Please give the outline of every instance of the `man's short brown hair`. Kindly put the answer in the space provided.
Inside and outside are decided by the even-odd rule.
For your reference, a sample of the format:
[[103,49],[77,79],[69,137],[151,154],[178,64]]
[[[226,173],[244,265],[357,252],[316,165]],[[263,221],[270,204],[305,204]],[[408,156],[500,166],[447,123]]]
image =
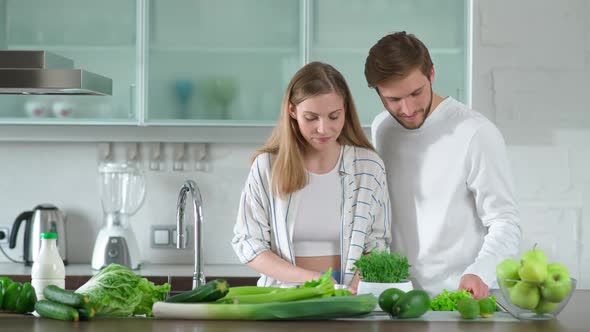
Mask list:
[[365,63],[365,75],[369,88],[375,88],[377,84],[392,79],[401,79],[407,76],[412,71],[417,68],[429,79],[432,71],[433,65],[429,52],[425,45],[415,36],[402,31],[387,35],[379,40],[370,50]]

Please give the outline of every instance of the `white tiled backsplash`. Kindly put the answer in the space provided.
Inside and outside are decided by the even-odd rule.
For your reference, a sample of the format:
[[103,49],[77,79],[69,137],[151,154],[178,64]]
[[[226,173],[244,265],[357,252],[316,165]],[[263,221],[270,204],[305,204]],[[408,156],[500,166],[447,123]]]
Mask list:
[[[90,143],[55,143],[49,144],[21,143],[0,143],[0,155],[5,156],[0,177],[0,192],[2,196],[0,207],[0,225],[11,224],[20,212],[31,209],[38,203],[52,203],[67,213],[68,261],[75,263],[89,263],[95,237],[102,224],[103,214],[98,189],[97,156],[98,145]],[[140,155],[146,176],[146,197],[142,207],[137,214],[132,216],[130,222],[138,240],[143,259],[155,263],[192,263],[194,256],[192,250],[161,249],[155,250],[150,248],[150,224],[174,225],[176,221],[176,205],[179,191],[185,180],[192,179],[199,185],[203,198],[204,230],[205,260],[206,264],[240,264],[229,244],[231,239],[240,193],[250,166],[250,157],[256,147],[245,145],[220,145],[210,149],[208,159],[210,170],[206,172],[186,171],[172,171],[172,161],[164,162],[162,171],[149,171],[147,158]],[[19,247],[9,252],[18,259],[22,253],[22,235],[19,235]],[[1,254],[0,261],[6,261]]]

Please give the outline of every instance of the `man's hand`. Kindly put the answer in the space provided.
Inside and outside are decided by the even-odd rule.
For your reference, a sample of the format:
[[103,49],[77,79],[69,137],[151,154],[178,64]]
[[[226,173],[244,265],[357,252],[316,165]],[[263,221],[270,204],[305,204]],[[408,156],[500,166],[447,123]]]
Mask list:
[[487,285],[476,275],[472,274],[464,274],[461,278],[458,289],[460,290],[464,289],[471,293],[474,299],[478,300],[489,296],[489,289]]

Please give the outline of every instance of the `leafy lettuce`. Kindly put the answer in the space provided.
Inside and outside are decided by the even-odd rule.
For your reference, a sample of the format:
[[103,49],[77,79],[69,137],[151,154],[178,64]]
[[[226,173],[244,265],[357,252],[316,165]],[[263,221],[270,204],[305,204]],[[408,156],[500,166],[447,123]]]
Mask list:
[[115,264],[110,264],[91,278],[89,281],[76,290],[77,293],[87,295],[96,311],[96,316],[121,317],[127,317],[131,315],[141,315],[152,316],[152,307],[153,303],[164,300],[166,295],[170,290],[170,284],[166,283],[158,286],[133,272],[129,268]]
[[[472,297],[471,293],[464,289],[459,291],[451,292],[445,289],[443,289],[441,293],[431,299],[431,311],[457,311],[457,303],[463,298]],[[494,296],[489,297],[495,302],[496,301]]]
[[444,288],[441,293],[434,297],[431,301],[431,311],[455,311],[457,310],[456,306],[459,300],[467,297],[471,297],[471,294],[466,290],[462,290],[454,292],[450,292]]

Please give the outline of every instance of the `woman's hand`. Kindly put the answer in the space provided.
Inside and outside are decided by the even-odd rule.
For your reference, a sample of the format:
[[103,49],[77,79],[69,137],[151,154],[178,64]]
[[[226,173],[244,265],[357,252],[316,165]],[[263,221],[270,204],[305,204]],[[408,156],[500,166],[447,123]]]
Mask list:
[[355,274],[349,286],[348,285],[348,290],[354,295],[356,295],[357,294],[358,284],[360,280],[358,273],[355,273]]
[[268,276],[278,281],[285,283],[303,283],[307,281],[316,280],[322,277],[323,273],[302,268],[292,264],[283,259],[270,250],[268,250],[263,252],[251,261],[247,263],[248,266],[260,273]]

